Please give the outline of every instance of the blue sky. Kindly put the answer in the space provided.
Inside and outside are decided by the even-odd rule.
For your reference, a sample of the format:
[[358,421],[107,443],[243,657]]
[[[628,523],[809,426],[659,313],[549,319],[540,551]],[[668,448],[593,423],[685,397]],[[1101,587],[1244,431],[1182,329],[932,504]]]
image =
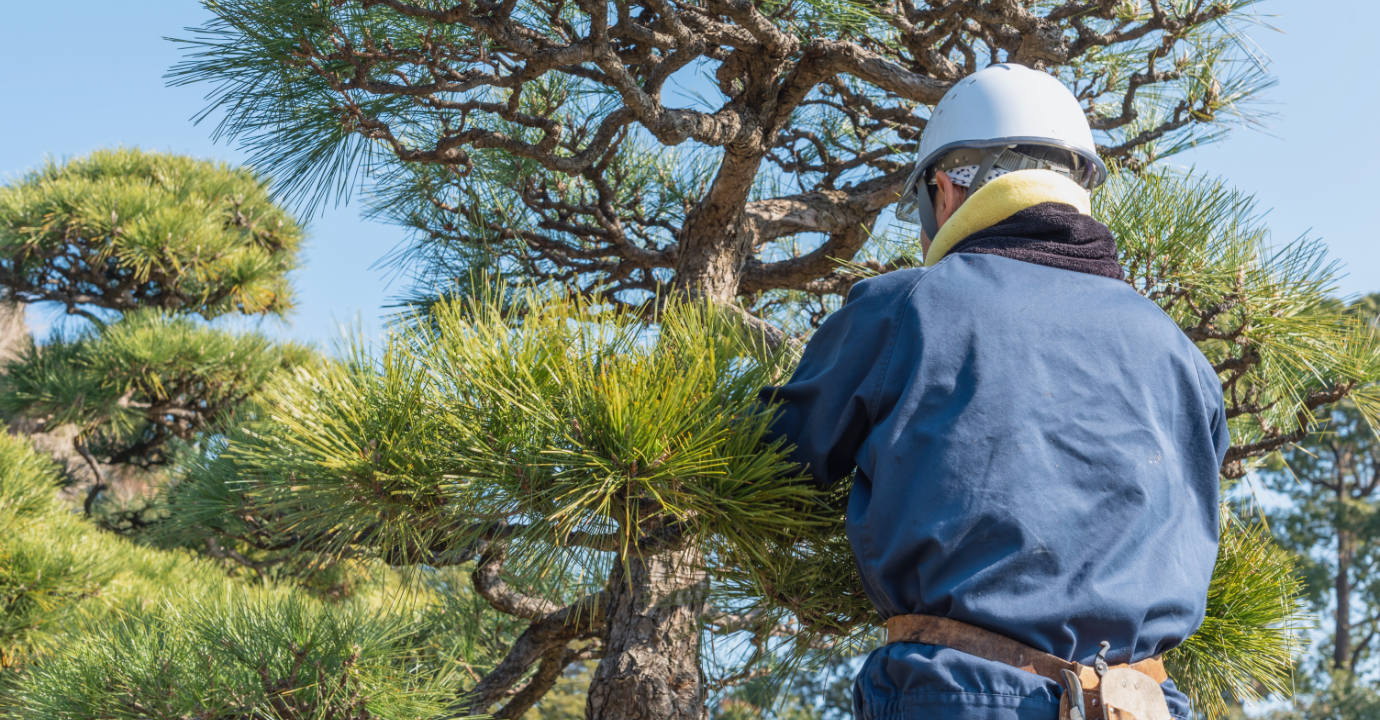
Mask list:
[[[1380,23],[1380,3],[1350,0],[1321,3],[1298,0],[1267,0],[1259,5],[1263,21],[1279,29],[1254,28],[1249,35],[1269,60],[1279,84],[1264,96],[1264,109],[1277,113],[1265,129],[1236,131],[1225,141],[1175,157],[1173,163],[1226,179],[1239,188],[1256,194],[1279,242],[1306,234],[1323,239],[1348,272],[1339,289],[1345,295],[1380,291],[1380,249],[1374,228],[1380,147],[1373,134],[1380,108],[1376,79],[1368,51],[1374,41],[1369,33]],[[127,145],[241,162],[246,157],[233,146],[211,142],[212,122],[194,125],[190,118],[204,107],[204,87],[167,88],[162,75],[181,57],[178,47],[161,39],[166,36],[186,37],[185,27],[201,24],[208,16],[195,0],[146,0],[136,3],[80,1],[2,4],[0,26],[10,30],[0,50],[0,177],[17,175],[42,162],[45,156],[66,157],[109,146]],[[404,290],[405,280],[373,265],[407,237],[400,229],[361,218],[358,200],[311,219],[304,266],[296,278],[300,307],[288,326],[265,325],[273,333],[326,345],[359,320],[366,335],[375,335],[390,298]],[[52,322],[52,313],[31,312],[31,323],[41,328]]]

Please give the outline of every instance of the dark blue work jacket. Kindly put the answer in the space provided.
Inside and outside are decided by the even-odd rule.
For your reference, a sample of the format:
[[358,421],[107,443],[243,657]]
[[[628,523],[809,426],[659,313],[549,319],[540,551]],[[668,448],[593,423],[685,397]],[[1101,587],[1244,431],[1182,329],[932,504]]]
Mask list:
[[[833,483],[855,471],[846,526],[867,593],[883,617],[912,613],[946,616],[985,628],[1068,660],[1091,664],[1102,640],[1111,641],[1111,663],[1136,662],[1174,647],[1201,625],[1218,542],[1218,470],[1229,442],[1220,383],[1208,361],[1165,312],[1121,281],[989,255],[957,254],[927,268],[895,272],[860,282],[813,336],[789,384],[762,392],[784,405],[772,430],[795,445],[794,457],[821,483]],[[855,681],[855,711],[861,720],[920,718],[978,720],[1051,720],[1056,718],[1061,686],[1038,676],[946,648],[898,642],[872,652]],[[1171,682],[1164,684],[1173,715],[1187,716],[1189,704]]]

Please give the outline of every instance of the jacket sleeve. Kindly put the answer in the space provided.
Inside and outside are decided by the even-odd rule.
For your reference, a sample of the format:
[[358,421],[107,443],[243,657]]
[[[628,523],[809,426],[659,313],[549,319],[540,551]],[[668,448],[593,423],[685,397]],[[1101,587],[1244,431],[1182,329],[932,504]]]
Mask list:
[[1209,412],[1212,419],[1212,428],[1214,445],[1219,469],[1224,461],[1231,444],[1224,398],[1216,374],[1211,375],[1213,382],[1212,388],[1216,391],[1208,393],[1209,403]]
[[1198,351],[1196,359],[1198,363],[1200,388],[1203,400],[1204,416],[1208,419],[1211,442],[1219,470],[1230,448],[1231,440],[1224,398],[1220,379],[1209,361]]
[[759,394],[759,402],[780,404],[768,441],[781,438],[794,447],[789,458],[804,467],[817,483],[827,486],[854,471],[856,455],[871,428],[875,415],[879,386],[913,282],[894,276],[908,275],[913,271],[893,273],[858,283],[851,290],[845,306],[827,318],[809,342],[788,384],[765,388]]

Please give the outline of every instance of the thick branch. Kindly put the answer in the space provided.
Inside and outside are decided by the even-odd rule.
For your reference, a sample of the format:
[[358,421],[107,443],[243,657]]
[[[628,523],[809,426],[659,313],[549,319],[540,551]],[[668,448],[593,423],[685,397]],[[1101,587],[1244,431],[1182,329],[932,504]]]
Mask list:
[[514,643],[507,656],[466,695],[459,710],[475,715],[483,714],[491,706],[506,696],[508,692],[526,673],[533,663],[559,648],[563,655],[568,644],[582,635],[602,627],[607,611],[607,593],[603,591],[591,595],[533,622]]
[[558,610],[559,606],[551,601],[526,595],[513,589],[500,577],[506,558],[506,542],[490,542],[478,566],[472,574],[472,583],[476,591],[488,601],[493,607],[506,614],[531,620],[538,620]]

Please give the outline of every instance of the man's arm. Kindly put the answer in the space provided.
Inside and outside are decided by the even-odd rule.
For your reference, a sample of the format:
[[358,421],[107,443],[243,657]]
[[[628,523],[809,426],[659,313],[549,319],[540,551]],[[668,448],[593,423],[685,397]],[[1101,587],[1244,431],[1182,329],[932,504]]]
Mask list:
[[787,444],[795,445],[790,458],[808,469],[809,476],[822,485],[830,484],[851,473],[855,466],[855,457],[875,418],[879,386],[895,342],[897,328],[906,307],[919,270],[894,273],[858,283],[852,288],[845,306],[827,318],[806,347],[799,364],[787,385],[762,389],[759,401],[781,405],[769,439],[784,438]]
[[1206,358],[1201,358],[1200,380],[1206,400],[1206,412],[1211,421],[1210,429],[1213,435],[1213,444],[1219,469],[1222,464],[1230,447],[1231,441],[1224,398],[1219,378]]

